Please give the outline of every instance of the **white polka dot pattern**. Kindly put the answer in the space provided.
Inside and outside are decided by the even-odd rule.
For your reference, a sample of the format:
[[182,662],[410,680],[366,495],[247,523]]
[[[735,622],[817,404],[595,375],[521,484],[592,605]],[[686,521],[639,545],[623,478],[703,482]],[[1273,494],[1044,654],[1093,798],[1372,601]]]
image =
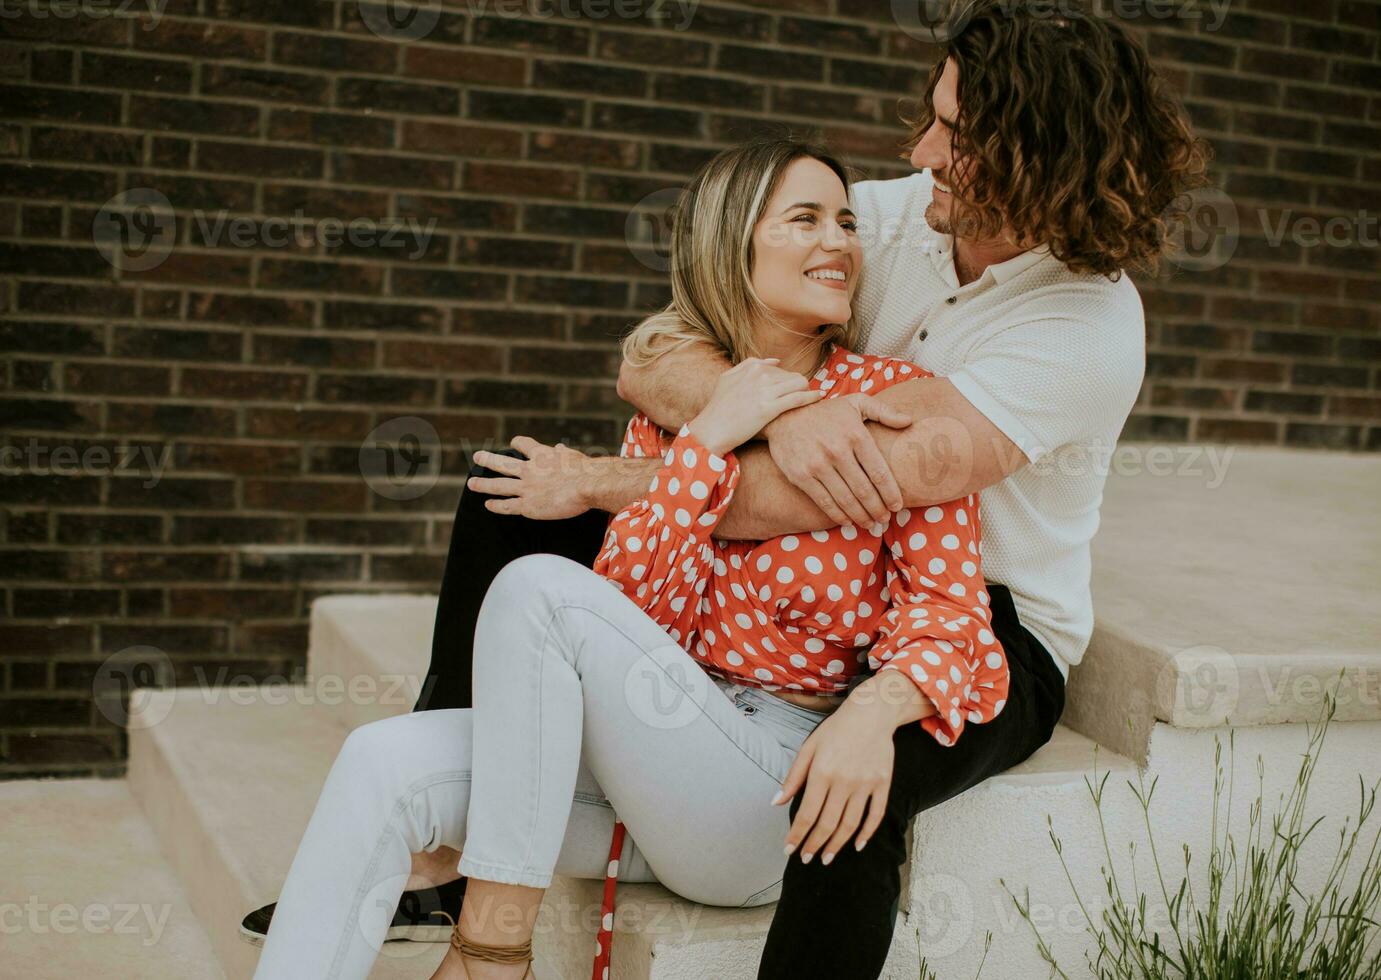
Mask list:
[[[981,528],[978,495],[895,515],[891,521],[865,530],[849,526],[755,542],[717,540],[711,536],[731,500],[740,475],[737,457],[712,455],[684,425],[674,439],[640,413],[629,422],[622,455],[663,458],[665,466],[651,479],[647,495],[613,516],[594,569],[636,602],[711,672],[770,690],[786,689],[828,693],[844,691],[857,673],[892,668],[912,679],[936,711],[920,723],[941,744],[953,744],[967,723],[988,721],[1000,711],[1007,694],[1007,664],[1000,643],[992,633],[979,547]],[[898,359],[857,355],[836,346],[810,384],[832,398],[862,390],[878,391],[928,374]]]

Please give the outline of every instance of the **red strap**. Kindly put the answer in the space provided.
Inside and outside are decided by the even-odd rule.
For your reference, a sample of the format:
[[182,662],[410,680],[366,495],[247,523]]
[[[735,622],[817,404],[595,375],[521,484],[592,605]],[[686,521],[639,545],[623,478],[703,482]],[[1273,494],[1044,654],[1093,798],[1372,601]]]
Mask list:
[[614,902],[619,870],[618,864],[622,849],[625,835],[625,828],[622,822],[616,820],[613,833],[604,885],[600,924],[598,932],[592,980],[608,980],[611,956]]

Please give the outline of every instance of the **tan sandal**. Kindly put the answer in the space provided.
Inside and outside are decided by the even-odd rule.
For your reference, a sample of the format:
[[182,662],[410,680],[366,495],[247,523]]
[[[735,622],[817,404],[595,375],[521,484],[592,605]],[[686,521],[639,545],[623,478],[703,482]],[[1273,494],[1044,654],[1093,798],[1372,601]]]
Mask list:
[[532,973],[530,965],[533,959],[532,944],[531,939],[521,944],[486,944],[474,942],[461,934],[459,921],[453,927],[450,943],[462,958],[468,957],[482,961],[510,964],[517,963],[528,963],[530,968],[522,975],[524,980]]

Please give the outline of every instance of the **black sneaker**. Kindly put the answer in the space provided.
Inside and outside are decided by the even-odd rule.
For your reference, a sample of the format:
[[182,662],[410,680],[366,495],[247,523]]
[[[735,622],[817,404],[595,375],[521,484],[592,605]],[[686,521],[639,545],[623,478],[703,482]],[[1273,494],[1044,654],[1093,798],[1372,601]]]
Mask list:
[[[385,941],[449,942],[454,923],[459,917],[467,878],[462,877],[453,882],[431,889],[403,892]],[[242,921],[239,932],[242,939],[256,946],[262,946],[268,933],[276,903],[271,903],[249,913]]]

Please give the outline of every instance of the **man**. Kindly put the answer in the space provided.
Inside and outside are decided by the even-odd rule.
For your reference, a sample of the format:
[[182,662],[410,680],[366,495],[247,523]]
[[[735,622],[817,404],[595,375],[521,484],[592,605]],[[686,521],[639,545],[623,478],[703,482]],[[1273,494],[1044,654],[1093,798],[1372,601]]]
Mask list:
[[[905,357],[937,375],[883,391],[868,420],[856,399],[831,399],[784,414],[762,431],[764,443],[739,451],[743,477],[719,536],[747,539],[890,519],[893,512],[982,491],[983,561],[996,633],[1008,655],[1010,698],[1001,714],[944,748],[914,724],[897,728],[891,788],[881,818],[845,817],[811,790],[808,772],[788,777],[792,824],[784,844],[794,847],[758,974],[762,978],[872,978],[879,975],[891,942],[909,828],[915,815],[1020,762],[1049,740],[1063,707],[1065,678],[1084,653],[1092,628],[1088,547],[1097,527],[1106,459],[1137,396],[1144,371],[1144,319],[1137,291],[1121,270],[1152,265],[1167,245],[1162,215],[1186,191],[1202,182],[1206,156],[1140,48],[1113,22],[1018,0],[991,0],[969,9],[935,70],[908,142],[912,177],[856,184],[852,194],[865,250],[864,272],[854,305],[868,353]],[[518,437],[512,454],[479,453],[459,509],[438,611],[431,672],[418,709],[470,706],[470,643],[483,593],[504,563],[531,552],[554,552],[590,565],[600,545],[607,517],[643,494],[660,460],[600,458]],[[619,394],[669,431],[696,415],[728,363],[711,351],[691,347],[619,375]],[[401,931],[436,907],[458,906],[464,881],[405,895],[396,924]],[[874,824],[870,838],[813,859],[819,850]]]

